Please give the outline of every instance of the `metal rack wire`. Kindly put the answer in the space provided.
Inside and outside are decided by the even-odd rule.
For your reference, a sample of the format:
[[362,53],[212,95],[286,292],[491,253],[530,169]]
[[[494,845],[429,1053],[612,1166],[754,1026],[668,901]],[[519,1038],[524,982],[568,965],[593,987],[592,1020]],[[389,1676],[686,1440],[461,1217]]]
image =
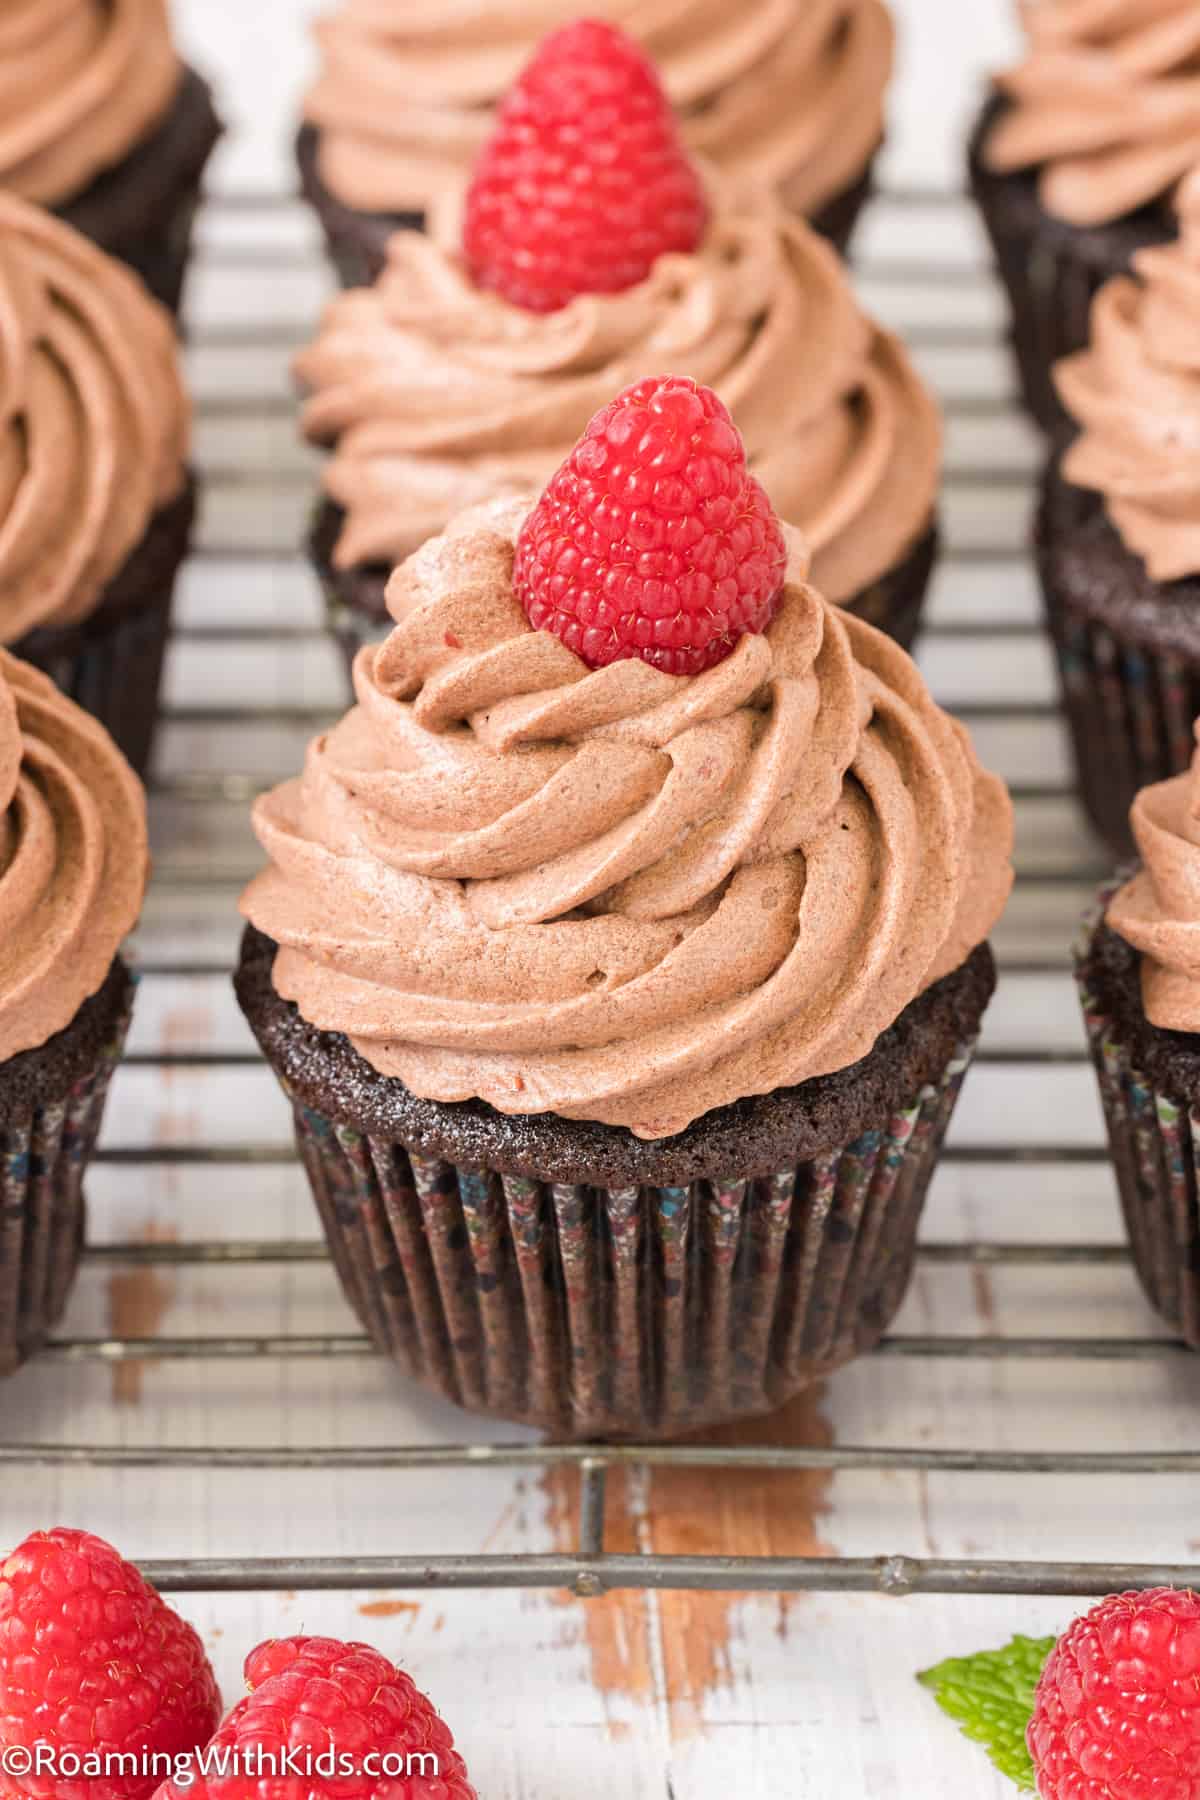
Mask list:
[[[608,1473],[633,1467],[807,1472],[918,1471],[981,1475],[1200,1474],[1200,1449],[1125,1452],[985,1451],[951,1446],[813,1447],[676,1445],[651,1448],[489,1443],[282,1447],[65,1444],[0,1441],[0,1467],[314,1470],[331,1468],[388,1470],[510,1468],[575,1470],[581,1483],[577,1542],[573,1552],[547,1555],[458,1555],[182,1561],[147,1564],[151,1579],[172,1590],[375,1589],[493,1587],[568,1588],[584,1598],[622,1587],[786,1591],[1086,1596],[1115,1587],[1200,1582],[1200,1567],[1029,1561],[954,1561],[883,1554],[868,1558],[618,1554],[606,1548]],[[375,1354],[362,1334],[57,1337],[42,1356],[53,1365],[358,1359]],[[877,1356],[909,1359],[1159,1361],[1189,1354],[1169,1337],[900,1335],[885,1339]],[[327,1264],[325,1246],[305,1240],[91,1244],[84,1257],[92,1267],[229,1268]],[[926,1267],[1119,1269],[1129,1262],[1123,1247],[1098,1243],[975,1243],[924,1242],[918,1254]],[[102,1148],[99,1163],[236,1166],[291,1164],[292,1150],[264,1142]],[[198,772],[161,777],[154,798],[180,815],[195,805],[245,806],[266,782],[246,772]],[[1106,1154],[1097,1148],[1034,1143],[955,1145],[944,1152],[948,1165],[1095,1164],[1099,1181]],[[208,907],[227,909],[248,867],[158,857],[156,888],[202,894]],[[323,710],[303,705],[255,709],[216,703],[175,707],[174,723],[211,729],[265,722],[310,731],[326,720]],[[1031,891],[1066,888],[1083,897],[1105,871],[1098,858],[1019,866],[1017,885]],[[293,645],[318,635],[311,627],[190,625],[180,640]],[[971,270],[895,261],[870,267],[871,277],[929,290],[981,281]],[[258,1063],[248,1050],[133,1053],[130,1067],[237,1069]],[[279,395],[215,396],[200,390],[200,419],[286,417],[287,401]],[[1083,1063],[1085,1051],[1029,1045],[1013,1050],[983,1050],[976,1082],[1012,1061],[1049,1067]],[[265,271],[306,266],[314,252],[281,245],[271,252],[230,247],[227,264]],[[979,623],[966,619],[938,626],[933,638],[1032,638],[1032,626],[1013,620]],[[1019,725],[1053,716],[1049,704],[1022,706],[981,703],[957,708],[969,723],[990,720]],[[194,344],[248,350],[278,337],[247,324],[197,332]],[[1018,566],[1024,548],[1015,541],[971,545],[950,553],[961,564]],[[991,342],[990,333],[972,326],[932,325],[909,334],[938,348]],[[1006,396],[970,395],[950,404],[951,419],[990,419],[1012,411]],[[202,557],[282,559],[287,551],[266,538],[259,544],[205,542]],[[163,977],[224,975],[223,962],[201,959],[146,962],[147,973]],[[311,477],[291,471],[255,477],[210,467],[209,478],[311,491]],[[966,488],[1022,479],[1020,470],[973,465],[956,467],[950,480]],[[1033,781],[1015,787],[1018,809],[1063,797],[1059,786]],[[1037,974],[1055,966],[1051,960],[1009,958],[1001,970]],[[905,206],[944,205],[950,196],[891,195]],[[283,208],[282,198],[261,197],[259,207]]]

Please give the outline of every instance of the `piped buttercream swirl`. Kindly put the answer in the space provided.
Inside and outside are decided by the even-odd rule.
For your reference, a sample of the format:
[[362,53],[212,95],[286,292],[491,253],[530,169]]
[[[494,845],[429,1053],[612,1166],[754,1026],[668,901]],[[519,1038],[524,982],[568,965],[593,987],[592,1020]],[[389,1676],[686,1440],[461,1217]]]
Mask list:
[[1141,980],[1145,1015],[1155,1027],[1193,1033],[1200,1032],[1200,747],[1187,772],[1139,791],[1129,816],[1143,866],[1115,895],[1107,909],[1107,923],[1141,953]]
[[534,315],[474,286],[456,249],[416,233],[396,234],[384,272],[373,288],[347,292],[330,303],[317,338],[297,359],[296,373],[307,394],[302,423],[309,438],[333,449],[324,471],[325,490],[347,514],[334,557],[339,566],[400,561],[467,505],[542,488],[602,404],[632,381],[668,370],[713,386],[729,407],[778,515],[802,528],[814,550],[814,582],[833,601],[847,601],[906,555],[933,518],[940,468],[941,435],[938,411],[897,339],[864,318],[837,254],[812,231],[763,196],[736,198],[719,179],[711,181],[712,221],[702,245],[692,254],[662,256],[646,280],[621,294],[579,297],[557,313]]
[[69,625],[88,615],[143,534],[153,514],[182,488],[191,415],[180,372],[177,339],[169,316],[129,271],[51,215],[9,194],[0,194],[0,642],[14,643],[37,625]]
[[43,205],[58,206],[75,197],[100,175],[120,162],[165,116],[177,91],[182,69],[172,43],[165,0],[5,0],[0,10],[0,187]]
[[[810,213],[858,180],[884,133],[883,98],[893,62],[893,28],[883,0],[749,0],[732,7],[723,0],[599,0],[588,10],[627,29],[654,58],[692,149],[728,170],[777,188],[789,207]],[[323,69],[307,98],[306,115],[321,131],[321,173],[329,188],[348,205],[375,213],[427,209],[445,195],[461,192],[490,129],[495,107],[546,34],[579,16],[574,0],[441,0],[437,6],[397,7],[392,0],[346,0],[317,26]]]
[[634,659],[592,671],[552,636],[532,630],[512,591],[512,553],[528,500],[476,508],[410,558],[388,588],[395,630],[355,662],[356,707],[310,747],[303,774],[259,800],[253,822],[270,864],[243,895],[242,912],[277,944],[274,986],[314,1026],[345,1033],[371,1065],[421,1096],[448,1102],[478,1096],[505,1114],[545,1112],[625,1126],[646,1139],[672,1135],[711,1108],[852,1065],[924,988],[957,967],[993,926],[1010,888],[1011,808],[1002,784],[979,767],[965,733],[934,704],[912,661],[890,641],[792,578],[768,633],[745,636],[726,660],[696,678],[668,676]]
[[1200,573],[1200,182],[1192,176],[1180,189],[1181,236],[1169,246],[1144,250],[1135,257],[1135,275],[1114,278],[1102,288],[1092,305],[1089,347],[1060,361],[1053,372],[1062,403],[1081,431],[1062,461],[1064,476],[1075,485],[1101,493],[1110,519],[1129,549],[1142,558],[1153,580],[1168,581]]
[[1048,213],[1079,227],[1111,222],[1168,197],[1181,178],[1200,161],[1200,9],[1193,0],[1021,0],[1020,13],[1030,46],[1025,61],[999,78],[999,87],[1009,102],[985,141],[984,162],[997,173],[1039,169],[1039,195]]
[[137,920],[148,876],[146,812],[142,786],[101,725],[62,695],[47,676],[0,650],[0,1061],[41,1045],[71,1022],[81,1005],[101,987],[122,942]]

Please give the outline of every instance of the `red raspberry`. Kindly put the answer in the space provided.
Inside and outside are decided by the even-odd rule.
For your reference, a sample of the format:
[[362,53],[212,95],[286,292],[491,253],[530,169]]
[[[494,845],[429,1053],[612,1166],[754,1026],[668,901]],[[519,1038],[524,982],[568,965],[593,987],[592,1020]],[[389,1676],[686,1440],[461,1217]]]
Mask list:
[[[199,1636],[113,1548],[95,1536],[63,1528],[32,1534],[0,1569],[0,1740],[7,1749],[47,1746],[58,1764],[98,1756],[179,1756],[206,1743],[220,1718],[221,1699]],[[58,1774],[0,1776],[0,1794],[15,1800],[146,1800],[159,1778],[110,1769],[106,1778],[71,1775],[73,1764]]]
[[1200,1792],[1200,1598],[1191,1592],[1161,1589],[1110,1597],[1070,1627],[1051,1654],[1042,1673],[1027,1739],[1038,1776],[1041,1800],[1194,1800]]
[[550,631],[593,668],[633,656],[671,674],[695,674],[722,660],[745,632],[763,632],[778,608],[788,559],[782,532],[761,484],[748,472],[744,447],[726,407],[712,391],[687,378],[649,378],[631,386],[595,415],[579,443],[558,470],[520,531],[514,566],[514,588],[533,627]]
[[707,207],[700,178],[686,157],[672,112],[653,67],[636,43],[612,25],[586,19],[548,35],[503,103],[494,133],[476,163],[466,202],[463,247],[474,281],[532,312],[559,310],[577,295],[619,292],[643,280],[661,254],[695,250],[706,228]]
[[[231,1711],[208,1747],[209,1768],[189,1783],[164,1783],[155,1800],[303,1800],[314,1800],[327,1793],[341,1800],[478,1800],[447,1726],[410,1677],[369,1646],[327,1639],[297,1637],[266,1642],[248,1656],[244,1670],[250,1694]],[[347,1758],[354,1769],[327,1776],[321,1757]],[[286,1751],[301,1760],[301,1773],[289,1772],[281,1759]],[[411,1759],[423,1754],[433,1759],[426,1771]],[[225,1773],[216,1766],[222,1757],[227,1759]]]

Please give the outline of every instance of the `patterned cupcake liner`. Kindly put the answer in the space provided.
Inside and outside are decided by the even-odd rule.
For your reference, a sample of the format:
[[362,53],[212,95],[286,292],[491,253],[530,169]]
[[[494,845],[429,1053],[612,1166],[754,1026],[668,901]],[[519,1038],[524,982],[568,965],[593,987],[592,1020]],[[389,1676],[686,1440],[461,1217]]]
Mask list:
[[1071,426],[1050,376],[1054,363],[1089,342],[1091,307],[1097,292],[1109,279],[1128,270],[1133,252],[1149,243],[1168,241],[1175,229],[1168,216],[1143,215],[1105,227],[1075,230],[1043,214],[1032,176],[996,175],[986,168],[982,154],[983,143],[1003,103],[993,98],[982,112],[969,148],[969,184],[990,239],[998,275],[1010,301],[1012,345],[1023,403],[1044,432],[1055,439]]
[[878,1342],[900,1305],[910,1279],[923,1200],[973,1049],[971,1043],[904,1108],[841,1150],[763,1178],[615,1190],[548,1183],[434,1161],[293,1102],[296,1135],[344,1291],[375,1344],[410,1376],[463,1407],[540,1427],[561,1438],[650,1439],[769,1410]]
[[197,72],[186,67],[174,105],[156,131],[114,168],[97,179],[84,193],[55,209],[62,218],[137,273],[154,296],[174,314],[179,314],[206,164],[223,131],[209,86]]
[[10,646],[13,652],[48,675],[59,688],[103,724],[140,776],[149,768],[158,722],[158,701],[178,572],[189,545],[196,502],[195,479],[190,477],[182,494],[152,520],[145,536],[111,584],[95,611],[77,626],[40,627]]
[[[334,536],[327,505],[318,503],[308,541],[310,555],[323,592],[327,631],[340,647],[349,676],[357,653],[364,645],[380,643],[394,624],[384,607],[385,570],[372,567],[346,574],[334,571],[321,549]],[[900,562],[845,604],[847,610],[886,633],[904,648],[911,651],[919,633],[925,601],[940,548],[940,529],[936,517],[923,535]],[[361,599],[353,597],[356,580]]]
[[1152,1306],[1191,1347],[1200,1349],[1200,1111],[1192,1100],[1160,1090],[1137,1067],[1115,1024],[1098,1002],[1088,982],[1085,957],[1095,930],[1119,882],[1106,886],[1077,951],[1076,975],[1087,1038],[1098,1081],[1124,1219],[1137,1275]]
[[[98,1064],[57,1100],[44,1100],[21,1115],[10,1114],[0,1129],[0,1376],[10,1375],[36,1350],[60,1319],[77,1272],[85,1224],[84,1174],[98,1138],[113,1071],[121,1058],[132,1008],[133,982],[129,982],[124,1003]],[[3,1094],[4,1072],[0,1067],[0,1090]]]
[[1200,714],[1200,665],[1128,638],[1070,606],[1053,585],[1049,558],[1043,546],[1039,553],[1047,626],[1056,653],[1063,706],[1071,737],[1079,796],[1092,824],[1119,857],[1133,850],[1128,812],[1139,789],[1187,770],[1195,747],[1193,722]]

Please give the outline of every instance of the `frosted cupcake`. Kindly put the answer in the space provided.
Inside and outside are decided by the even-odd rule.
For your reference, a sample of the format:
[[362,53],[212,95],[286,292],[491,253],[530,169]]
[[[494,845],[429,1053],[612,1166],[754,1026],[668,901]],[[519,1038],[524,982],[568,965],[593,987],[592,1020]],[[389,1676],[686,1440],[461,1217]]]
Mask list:
[[1048,623],[1055,644],[1081,793],[1089,817],[1119,855],[1129,850],[1128,811],[1138,789],[1187,769],[1192,752],[1192,720],[1200,711],[1200,181],[1192,176],[1180,190],[1181,237],[1169,247],[1137,253],[1134,273],[1106,284],[1094,302],[1088,347],[1055,367],[1056,388],[1078,434],[1062,456],[1052,459],[1046,476],[1038,525],[1037,550]]
[[388,589],[394,632],[355,660],[356,707],[309,750],[304,773],[260,801],[253,820],[269,864],[247,891],[238,993],[253,1030],[293,1102],[299,1146],[347,1293],[377,1344],[409,1373],[465,1405],[576,1435],[653,1436],[769,1408],[880,1339],[908,1284],[921,1205],[995,976],[986,940],[1011,886],[1011,805],[898,645],[808,587],[720,400],[694,381],[647,379],[604,408],[541,497],[471,509],[401,566]]
[[[521,0],[498,11],[481,0],[402,13],[386,0],[342,0],[317,27],[322,72],[307,98],[298,148],[304,191],[321,218],[329,248],[347,286],[368,285],[382,266],[388,238],[400,226],[422,225],[447,195],[460,194],[492,127],[495,108],[546,33],[576,20],[579,9],[567,0]],[[730,175],[765,185],[844,249],[870,188],[873,161],[884,134],[884,96],[893,65],[893,27],[882,0],[754,0],[738,9],[703,0],[609,0],[591,12],[632,32],[660,68],[691,148]]]
[[1170,203],[1177,184],[1200,160],[1200,11],[1193,0],[1018,0],[1029,47],[1024,62],[1000,77],[976,129],[970,151],[971,180],[1012,306],[1013,340],[1025,403],[1045,430],[1056,433],[1065,422],[1050,375],[1053,363],[1086,343],[1090,302],[1104,282],[1128,270],[1137,252],[1168,242],[1176,232]]
[[[685,158],[652,71],[631,42],[582,26],[545,46],[539,61],[552,63],[552,91],[578,155],[575,92],[589,77],[579,64],[598,38],[613,69],[609,109],[626,117],[625,135],[606,140],[637,160],[624,185],[643,203],[640,215],[614,201],[610,182],[575,187],[564,217],[531,218],[530,193],[558,191],[558,149],[552,128],[537,152],[531,149],[516,89],[462,206],[452,207],[429,235],[396,233],[376,285],[339,296],[295,368],[305,399],[303,429],[330,452],[311,548],[326,591],[331,625],[350,653],[389,626],[384,592],[390,569],[467,505],[543,486],[604,398],[640,376],[666,367],[713,386],[729,407],[778,514],[802,529],[813,551],[813,579],[823,594],[911,645],[934,561],[941,448],[940,416],[900,342],[862,315],[837,253],[766,194],[737,192],[711,169],[702,174]],[[535,89],[529,105],[545,125],[537,60],[524,79]]]
[[1130,817],[1141,865],[1123,886],[1107,889],[1078,958],[1077,971],[1089,1041],[1097,1071],[1119,1189],[1136,1268],[1151,1303],[1192,1347],[1200,1349],[1200,1210],[1197,1203],[1197,1172],[1200,1167],[1200,962],[1195,945],[1200,929],[1200,750],[1188,770],[1137,794]]
[[181,61],[172,42],[166,0],[7,0],[0,14],[0,188],[50,209],[136,271],[159,300],[174,311],[179,307],[203,172],[221,129],[207,82]]
[[62,1312],[77,1266],[84,1221],[83,1177],[100,1125],[112,1071],[122,1051],[134,986],[119,952],[140,911],[148,873],[145,802],[140,783],[103,729],[34,669],[0,650],[0,1062],[0,1183],[5,1223],[0,1238],[0,1373],[9,1373],[39,1345]]
[[190,540],[196,493],[186,463],[191,417],[171,318],[131,272],[61,221],[11,195],[0,194],[0,642],[45,671],[106,726],[139,772],[149,763],[175,578]]

